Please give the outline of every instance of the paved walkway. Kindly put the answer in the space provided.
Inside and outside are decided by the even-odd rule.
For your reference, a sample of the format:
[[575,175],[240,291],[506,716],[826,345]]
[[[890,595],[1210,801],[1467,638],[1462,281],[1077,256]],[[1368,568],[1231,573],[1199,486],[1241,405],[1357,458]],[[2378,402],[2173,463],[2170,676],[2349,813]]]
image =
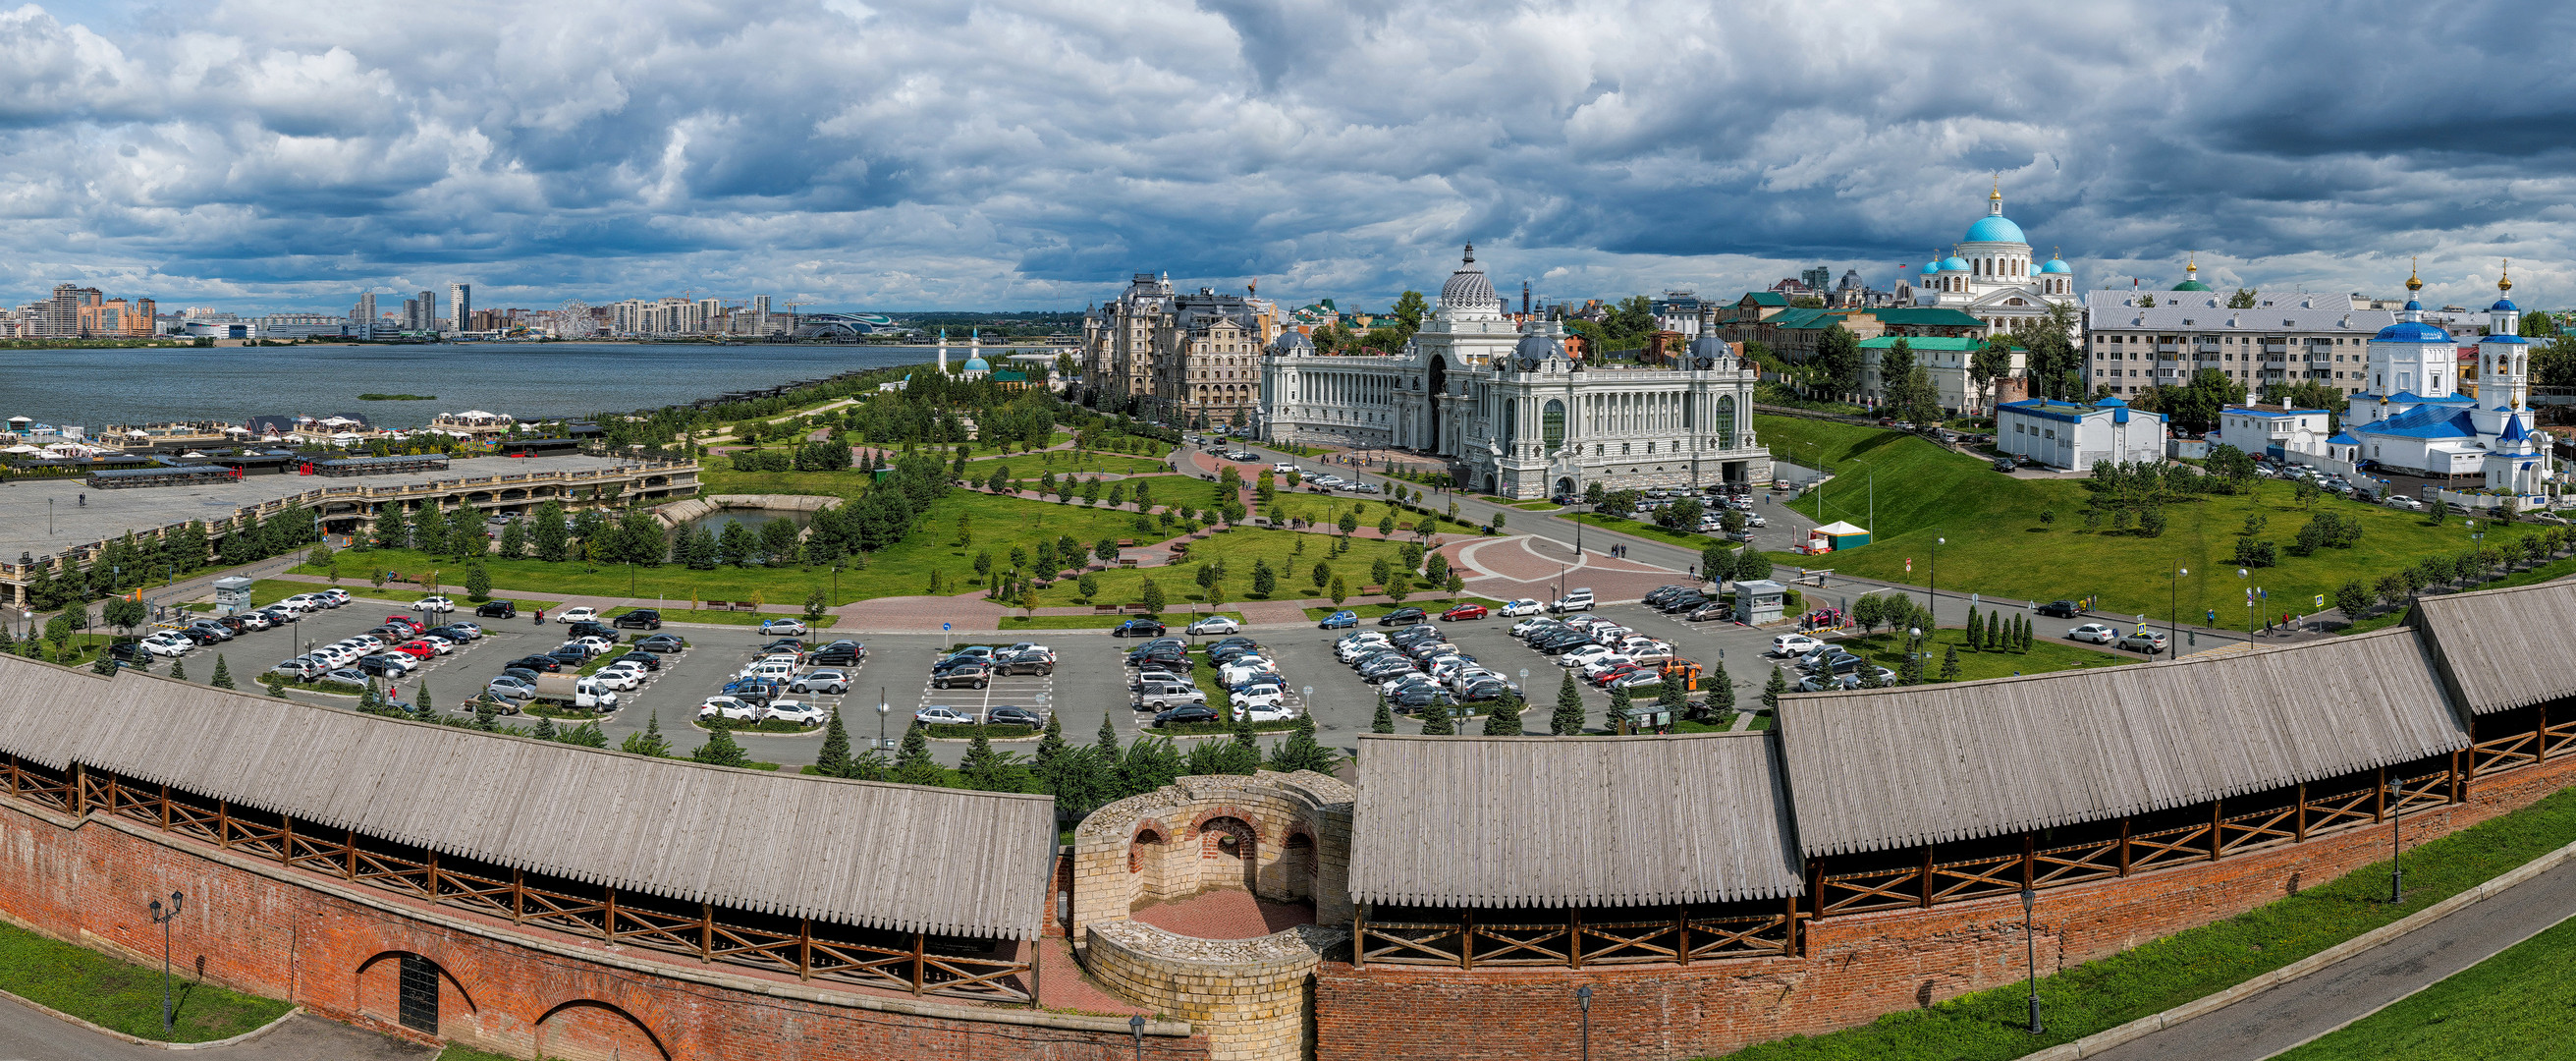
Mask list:
[[2488,900],[2468,906],[2385,945],[2354,956],[2318,972],[2252,996],[2225,1008],[2093,1056],[2113,1061],[2255,1061],[2275,1055],[2348,1024],[2469,967],[2576,914],[2576,861],[2555,867]]
[[162,1048],[131,1044],[13,1002],[0,1001],[0,1057],[13,1061],[88,1061],[183,1057],[208,1061],[414,1061],[431,1057],[439,1051],[305,1014],[295,1016],[273,1031],[251,1042],[175,1054]]

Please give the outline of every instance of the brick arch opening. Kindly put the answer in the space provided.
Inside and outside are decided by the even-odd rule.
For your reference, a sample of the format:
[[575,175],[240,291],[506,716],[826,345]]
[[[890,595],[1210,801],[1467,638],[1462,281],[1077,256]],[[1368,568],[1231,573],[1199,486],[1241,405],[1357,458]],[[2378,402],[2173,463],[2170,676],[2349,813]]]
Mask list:
[[1316,880],[1320,867],[1316,845],[1310,833],[1302,826],[1291,831],[1282,846],[1281,869],[1281,885],[1290,900],[1311,902],[1316,894]]
[[1261,848],[1258,833],[1253,825],[1242,819],[1228,815],[1209,818],[1198,825],[1198,856],[1202,862],[1201,886],[1255,888]]
[[389,1026],[401,1027],[427,1035],[442,1035],[442,1029],[456,1027],[453,1022],[464,1021],[470,1026],[479,1010],[473,993],[443,961],[414,951],[388,950],[370,956],[353,970],[352,995],[361,1014]]
[[593,999],[575,999],[558,1004],[538,1020],[536,1030],[537,1056],[562,1061],[668,1061],[671,1055],[658,1036],[633,1015],[613,1004]]

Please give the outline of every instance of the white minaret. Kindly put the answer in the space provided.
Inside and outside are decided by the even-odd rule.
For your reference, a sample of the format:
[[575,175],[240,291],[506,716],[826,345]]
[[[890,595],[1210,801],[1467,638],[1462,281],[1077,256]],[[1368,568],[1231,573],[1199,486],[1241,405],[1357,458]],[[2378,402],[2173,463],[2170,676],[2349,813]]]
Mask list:
[[938,341],[938,360],[937,365],[939,373],[944,376],[948,374],[948,339],[944,327],[940,331]]

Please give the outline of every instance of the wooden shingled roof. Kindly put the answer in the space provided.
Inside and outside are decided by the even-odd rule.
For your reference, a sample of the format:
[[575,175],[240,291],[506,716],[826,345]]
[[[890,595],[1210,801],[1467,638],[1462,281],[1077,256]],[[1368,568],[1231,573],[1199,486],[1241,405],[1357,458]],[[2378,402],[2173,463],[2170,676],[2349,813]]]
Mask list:
[[1486,908],[1661,905],[1762,899],[1802,894],[1801,863],[1790,836],[1784,790],[1767,740],[1757,733],[1665,737],[1474,738],[1362,735],[1349,883],[1354,901],[1395,905]]
[[2423,597],[2416,603],[2413,622],[2431,635],[2431,642],[2470,713],[2494,713],[2576,694],[2576,669],[2567,665],[2568,632],[2576,629],[2576,583],[2554,582],[2527,586]]
[[1858,852],[1968,839],[2141,813],[2418,759],[2467,747],[2467,733],[2414,629],[2400,628],[2295,646],[2160,663],[1943,685],[1783,697],[1777,713],[1800,845],[1810,855]]
[[516,868],[685,900],[880,929],[990,938],[1036,938],[1056,832],[1051,798],[815,778],[709,766],[347,712],[127,673],[109,680],[28,660],[0,656],[0,749],[58,769],[75,762],[276,813]]

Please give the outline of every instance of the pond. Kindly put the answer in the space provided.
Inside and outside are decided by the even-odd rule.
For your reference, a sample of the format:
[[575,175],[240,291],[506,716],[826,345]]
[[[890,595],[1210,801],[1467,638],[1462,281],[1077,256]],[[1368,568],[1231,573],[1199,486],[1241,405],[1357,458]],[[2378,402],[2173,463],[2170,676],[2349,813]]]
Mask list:
[[781,520],[789,521],[801,531],[811,525],[813,513],[801,510],[782,510],[751,508],[731,508],[720,510],[681,525],[681,529],[693,533],[702,527],[710,533],[721,537],[728,525],[739,523],[748,531],[758,535],[767,524]]

